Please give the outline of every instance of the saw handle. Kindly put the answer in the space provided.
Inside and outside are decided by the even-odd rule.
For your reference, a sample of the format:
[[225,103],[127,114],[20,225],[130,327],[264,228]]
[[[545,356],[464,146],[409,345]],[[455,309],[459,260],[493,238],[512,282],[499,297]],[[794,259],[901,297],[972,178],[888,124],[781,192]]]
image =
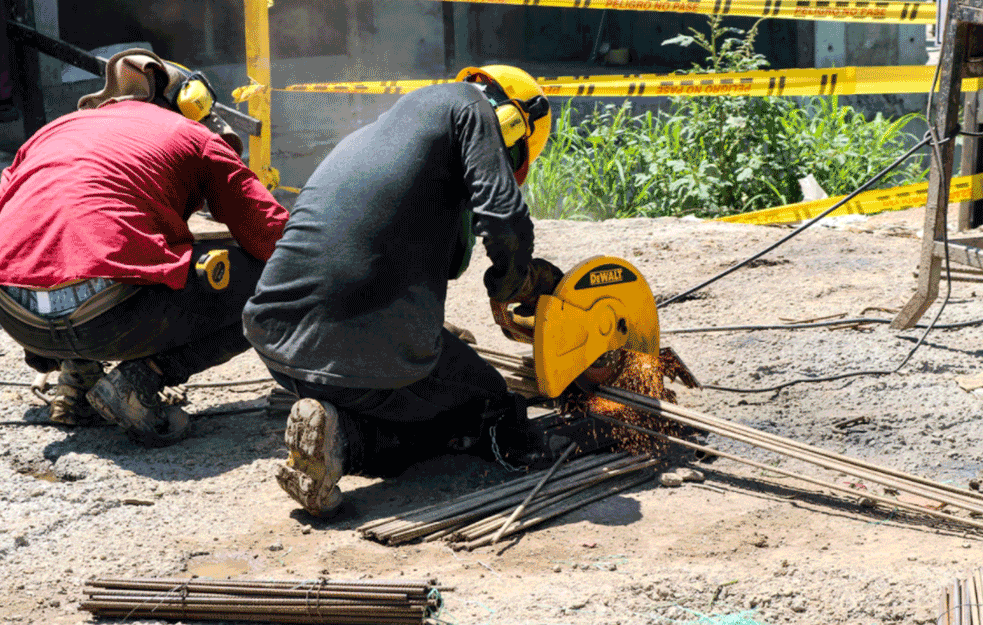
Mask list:
[[508,304],[494,300],[490,300],[492,314],[496,324],[500,326],[507,337],[518,342],[534,344],[534,335],[533,328],[516,321],[518,319],[508,307]]

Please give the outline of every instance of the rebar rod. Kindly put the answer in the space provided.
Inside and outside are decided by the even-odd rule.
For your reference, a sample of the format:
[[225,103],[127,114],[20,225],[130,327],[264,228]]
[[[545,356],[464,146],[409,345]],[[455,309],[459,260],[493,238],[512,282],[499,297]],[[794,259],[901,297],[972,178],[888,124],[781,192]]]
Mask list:
[[244,621],[275,623],[335,625],[420,625],[425,622],[426,617],[414,618],[401,618],[397,617],[385,618],[371,616],[363,617],[350,616],[340,620],[336,618],[327,619],[313,615],[278,615],[218,614],[211,615],[201,614],[191,614],[181,611],[157,611],[151,612],[140,610],[135,611],[127,610],[107,610],[98,612],[97,617],[124,619],[145,618],[181,620]]
[[[360,533],[376,535],[387,534],[397,529],[412,527],[422,522],[433,522],[440,521],[499,500],[506,496],[521,491],[540,477],[542,472],[537,472],[445,502],[392,517],[381,522],[373,522],[370,528],[368,525],[357,528]],[[570,462],[558,472],[560,476],[565,477],[584,471],[588,471],[598,466],[623,459],[628,454],[622,453],[616,453],[597,456],[586,456]]]
[[887,467],[882,467],[851,457],[765,432],[743,425],[679,406],[612,387],[600,387],[599,391],[605,395],[611,394],[616,397],[605,397],[613,401],[619,401],[617,396],[622,394],[631,399],[630,395],[635,395],[637,399],[653,407],[657,407],[663,412],[696,419],[738,431],[747,432],[760,437],[774,440],[793,447],[814,452],[850,464],[874,469],[882,473],[908,481],[944,490],[957,495],[983,502],[983,494],[942,483]]
[[[496,498],[477,508],[472,508],[462,513],[436,521],[420,524],[413,524],[385,533],[386,543],[391,544],[398,544],[410,541],[435,531],[443,529],[462,522],[467,522],[515,505],[519,503],[523,494],[521,490],[510,488],[505,496]],[[572,484],[578,483],[587,472],[579,472],[553,482],[549,487],[548,491],[552,493],[557,492],[570,488]],[[624,459],[611,463],[618,467],[630,463],[632,459]]]
[[[599,485],[597,492],[578,498],[571,498],[572,500],[542,511],[538,515],[525,517],[509,530],[505,535],[511,535],[517,533],[561,515],[574,509],[580,508],[589,503],[608,497],[613,494],[641,484],[654,478],[654,473],[649,475],[637,476],[618,484]],[[491,537],[485,537],[472,542],[461,544],[460,548],[470,551],[476,548],[488,545]]]
[[[526,511],[528,516],[540,510],[552,506],[565,499],[576,495],[588,489],[596,487],[606,481],[622,477],[631,473],[652,467],[663,461],[656,459],[651,459],[639,464],[614,472],[602,477],[596,477],[581,482],[574,488],[554,494],[543,494],[532,501]],[[504,513],[500,513],[461,528],[454,536],[454,541],[468,541],[492,532],[498,528],[504,518]]]
[[[520,490],[528,483],[532,483],[539,478],[541,472],[536,472],[515,479],[511,481],[466,494],[446,502],[442,502],[428,506],[406,513],[360,526],[359,531],[364,529],[377,527],[385,522],[391,522],[405,519],[408,515],[414,515],[416,521],[428,515],[433,513],[435,516],[425,518],[440,519],[454,506],[459,506],[464,510],[470,504],[487,498],[489,494],[501,488]],[[612,454],[596,456],[586,456],[570,462],[562,471],[564,475],[602,464],[612,459],[621,458],[628,454],[616,452]]]
[[421,624],[440,607],[441,601],[429,582],[395,581],[374,581],[364,582],[319,580],[310,582],[233,580],[169,579],[92,579],[82,591],[87,597],[80,606],[99,617],[262,621],[282,623],[315,623],[341,625],[388,625]]
[[[654,436],[662,440],[679,445],[714,456],[725,458],[766,471],[777,473],[839,492],[847,493],[853,496],[858,496],[856,491],[831,482],[802,475],[776,466],[768,465],[706,446],[694,443],[613,418],[594,413],[593,417],[612,424],[625,427]],[[926,514],[983,530],[983,523],[977,522],[901,501],[887,498],[873,493],[862,495],[866,499],[888,505],[888,506]]]
[[564,451],[560,457],[530,492],[527,496],[506,521],[492,538],[492,544],[495,544],[509,526],[525,509],[529,503],[539,492],[545,484],[553,475],[560,466],[576,448],[578,443],[573,441]]
[[[483,506],[450,516],[438,521],[423,523],[402,525],[389,531],[382,531],[378,527],[374,532],[375,537],[384,539],[388,544],[400,544],[439,530],[475,520],[519,503],[523,491],[512,488],[510,483],[505,484],[510,487],[499,496],[493,499]],[[602,474],[601,479],[607,479],[604,475],[613,475],[612,471],[630,466],[638,461],[632,458],[618,458],[601,466],[574,473],[554,481],[545,491],[551,495],[573,487],[594,475]]]
[[875,465],[823,450],[809,445],[728,422],[641,395],[610,387],[602,387],[597,391],[598,397],[629,404],[633,407],[656,413],[684,424],[708,430],[771,451],[808,462],[827,469],[839,471],[878,483],[919,496],[937,499],[945,503],[974,512],[983,514],[983,502],[970,491],[958,489],[922,478],[912,480],[901,472],[883,469]]
[[89,586],[109,587],[125,584],[154,584],[162,586],[209,587],[220,586],[232,588],[287,588],[291,589],[302,588],[365,588],[370,587],[401,588],[426,592],[432,587],[433,582],[418,580],[395,581],[377,580],[307,580],[301,581],[279,580],[236,580],[226,579],[218,580],[194,577],[196,578],[98,578],[86,582]]

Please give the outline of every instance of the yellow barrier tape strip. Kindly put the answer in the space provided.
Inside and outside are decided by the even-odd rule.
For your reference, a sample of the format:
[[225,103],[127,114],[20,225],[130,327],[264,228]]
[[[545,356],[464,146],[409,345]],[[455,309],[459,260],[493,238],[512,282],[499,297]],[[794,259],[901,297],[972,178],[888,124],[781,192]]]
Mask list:
[[[853,214],[872,214],[887,211],[901,210],[925,205],[927,201],[928,182],[861,193],[855,198],[829,215],[834,216]],[[714,221],[762,225],[795,223],[814,218],[847,196],[837,197],[777,207],[736,215],[718,218]],[[953,203],[983,199],[983,174],[970,175],[951,179],[949,201]]]
[[275,89],[277,91],[296,92],[338,93],[347,94],[403,94],[423,87],[454,82],[454,79],[431,79],[429,80],[404,80],[328,83],[297,84]]
[[[565,97],[585,96],[602,97],[713,96],[771,96],[854,95],[916,93],[927,93],[934,77],[935,66],[875,66],[820,69],[765,70],[737,73],[608,75],[545,77],[536,78],[547,95]],[[451,79],[405,80],[297,84],[273,90],[291,92],[359,94],[404,94],[418,88],[451,82],[452,78]],[[963,79],[962,90],[968,92],[983,89],[983,78]],[[259,86],[238,88],[236,93],[248,93]]]
[[934,24],[936,10],[934,2],[877,2],[856,0],[725,0],[668,1],[647,0],[450,0],[475,4],[489,4],[588,9],[602,9],[722,15],[847,22],[871,22],[913,24]]

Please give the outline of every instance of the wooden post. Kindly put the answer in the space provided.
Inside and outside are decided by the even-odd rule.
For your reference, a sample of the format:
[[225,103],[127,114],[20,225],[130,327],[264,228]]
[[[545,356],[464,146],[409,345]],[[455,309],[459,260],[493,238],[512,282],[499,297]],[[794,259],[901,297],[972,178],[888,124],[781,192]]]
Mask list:
[[[978,61],[969,62],[968,52],[978,55],[979,38],[975,36],[983,22],[983,0],[971,0],[967,2],[949,1],[945,23],[945,31],[939,62],[940,66],[938,92],[932,95],[936,119],[928,121],[940,143],[931,153],[931,166],[924,224],[922,252],[919,266],[917,291],[893,321],[891,327],[895,329],[905,329],[913,326],[937,297],[941,272],[942,256],[936,251],[936,242],[944,241],[954,154],[954,143],[959,121],[961,86],[963,77],[980,75],[982,68]],[[972,49],[966,46],[972,40]]]
[[[962,137],[962,151],[960,165],[960,175],[966,176],[975,174],[983,171],[983,152],[980,148],[980,137],[966,135]],[[966,92],[964,97],[965,103],[963,110],[963,128],[969,131],[980,132],[983,128],[983,108],[981,108],[981,92]],[[969,200],[959,204],[957,231],[962,232],[978,227],[983,223],[983,200]],[[976,29],[970,29],[969,35],[968,50],[979,49],[979,44],[976,40],[978,33]]]

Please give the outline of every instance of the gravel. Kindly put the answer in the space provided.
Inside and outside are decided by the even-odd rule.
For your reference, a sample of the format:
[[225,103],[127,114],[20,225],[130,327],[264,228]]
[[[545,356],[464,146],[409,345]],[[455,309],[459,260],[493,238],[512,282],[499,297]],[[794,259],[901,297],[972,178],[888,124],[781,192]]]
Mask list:
[[[196,422],[191,438],[167,449],[137,448],[112,426],[72,429],[47,424],[47,408],[24,386],[34,379],[15,343],[0,332],[0,597],[0,623],[88,623],[89,614],[79,609],[85,579],[115,576],[189,576],[277,579],[434,577],[448,587],[444,620],[460,624],[629,625],[702,622],[723,624],[934,623],[940,588],[979,565],[979,533],[895,510],[858,506],[863,490],[883,492],[874,484],[859,484],[856,500],[729,460],[693,465],[706,480],[661,488],[657,480],[568,514],[498,546],[457,553],[438,543],[388,547],[361,539],[355,529],[366,521],[448,499],[510,477],[502,467],[465,455],[449,455],[416,465],[394,480],[345,477],[346,511],[330,522],[313,519],[297,509],[275,484],[273,469],[285,456],[282,418],[270,418],[261,409],[272,382],[201,388],[193,384],[266,378],[266,371],[252,352],[193,378],[187,400]],[[663,337],[704,384],[750,390],[853,372],[883,372],[762,392],[677,389],[679,404],[847,455],[964,487],[977,476],[983,459],[978,422],[980,395],[960,388],[960,379],[980,373],[983,326],[932,331],[901,370],[894,374],[925,330],[894,331],[886,323],[847,328],[680,333],[673,330],[819,319],[835,315],[890,319],[915,291],[921,212],[913,210],[812,229],[746,268],[659,312]],[[625,258],[641,269],[658,300],[684,291],[787,234],[788,229],[666,218],[590,222],[537,222],[537,253],[565,269],[600,253]],[[483,346],[519,352],[529,348],[506,340],[491,319],[480,279],[487,261],[476,253],[472,268],[451,287],[447,319],[472,331]],[[709,443],[757,461],[845,483],[857,481],[712,436]],[[983,319],[977,284],[955,283],[941,323]],[[930,322],[942,299],[922,319]]]

